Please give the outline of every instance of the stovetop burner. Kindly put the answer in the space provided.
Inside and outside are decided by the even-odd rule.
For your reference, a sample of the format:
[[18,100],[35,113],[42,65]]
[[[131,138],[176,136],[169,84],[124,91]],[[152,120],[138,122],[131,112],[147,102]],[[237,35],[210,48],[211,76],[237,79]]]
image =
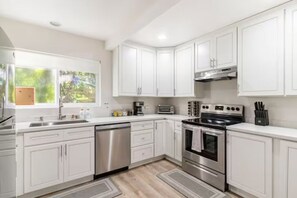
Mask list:
[[226,126],[235,124],[240,123],[244,121],[243,110],[243,106],[239,105],[218,105],[206,104],[202,104],[200,109],[201,113],[201,118],[199,118],[184,120],[183,123],[195,125],[220,129],[226,129]]

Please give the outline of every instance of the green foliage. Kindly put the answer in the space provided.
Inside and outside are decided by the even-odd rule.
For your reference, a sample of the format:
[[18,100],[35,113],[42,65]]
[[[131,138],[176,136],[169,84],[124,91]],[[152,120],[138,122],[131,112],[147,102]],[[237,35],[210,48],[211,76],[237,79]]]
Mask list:
[[95,103],[96,101],[96,75],[92,73],[79,72],[73,71],[60,71],[60,95],[62,98],[64,103]]
[[6,82],[6,65],[2,64],[0,64],[0,97],[3,98],[1,97],[5,96]]
[[55,80],[54,70],[42,69],[33,69],[16,67],[16,71],[15,86],[18,87],[34,87],[35,89],[35,103],[54,103],[55,101]]

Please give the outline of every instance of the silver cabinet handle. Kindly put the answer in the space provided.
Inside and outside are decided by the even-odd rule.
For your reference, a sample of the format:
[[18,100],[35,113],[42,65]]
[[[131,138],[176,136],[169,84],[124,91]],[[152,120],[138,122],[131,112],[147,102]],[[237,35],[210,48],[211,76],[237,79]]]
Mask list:
[[156,123],[156,131],[158,128],[158,123]]
[[62,153],[63,149],[63,146],[61,144],[60,148],[61,160],[62,162],[63,155],[63,151]]
[[65,144],[65,156],[67,156],[67,144]]

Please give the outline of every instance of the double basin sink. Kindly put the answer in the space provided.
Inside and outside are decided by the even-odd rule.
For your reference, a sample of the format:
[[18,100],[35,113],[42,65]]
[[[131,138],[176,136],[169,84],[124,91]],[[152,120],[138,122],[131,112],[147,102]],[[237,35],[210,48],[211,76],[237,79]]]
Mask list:
[[65,121],[57,121],[45,122],[41,122],[31,123],[29,127],[36,127],[49,126],[60,125],[75,124],[82,123],[86,123],[89,121],[85,120],[69,120]]

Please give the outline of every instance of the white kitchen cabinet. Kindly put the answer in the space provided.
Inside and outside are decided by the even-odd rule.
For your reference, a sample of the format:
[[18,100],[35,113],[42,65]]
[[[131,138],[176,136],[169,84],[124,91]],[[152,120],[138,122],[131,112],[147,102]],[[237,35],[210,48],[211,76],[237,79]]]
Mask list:
[[25,147],[24,152],[24,167],[25,165],[24,172],[24,192],[26,193],[37,190],[47,187],[59,184],[63,182],[63,143],[52,143],[54,144],[49,144],[29,147]]
[[231,185],[255,196],[261,198],[272,198],[272,176],[273,172],[272,169],[273,165],[272,158],[272,138],[265,137],[229,131],[227,133],[227,183]]
[[85,139],[70,141],[66,143],[65,142],[64,149],[64,182],[70,181],[76,179],[77,179],[94,174],[94,138],[88,138],[90,139]]
[[186,45],[176,48],[175,53],[175,96],[182,97],[194,97],[195,95],[194,88],[195,90],[194,71],[194,43],[193,43]]
[[280,197],[293,198],[295,198],[297,194],[297,171],[296,167],[297,163],[297,142],[293,142],[281,140],[280,143],[280,173],[280,180],[279,184],[280,190]]
[[284,95],[284,10],[280,10],[280,11],[265,13],[242,22],[238,27],[238,82],[239,96],[259,96],[280,95]]
[[168,97],[173,97],[174,95],[174,49],[165,49],[163,50],[157,50],[157,96]]
[[197,72],[210,70],[218,68],[222,68],[229,67],[237,65],[237,27],[228,27],[221,30],[212,33],[207,36],[197,40],[195,43],[196,55],[195,71]]
[[15,150],[11,149],[9,150],[0,150],[0,197],[2,198],[15,197],[16,195],[16,159]]
[[174,121],[170,120],[166,120],[166,126],[165,143],[165,154],[170,157],[173,158],[175,157],[174,150],[175,152],[175,148],[174,146],[175,142],[174,137]]
[[154,134],[155,152],[155,157],[160,156],[165,154],[165,146],[166,124],[166,120],[157,120],[159,121],[155,121],[155,129]]
[[113,96],[156,96],[156,50],[149,48],[145,48],[131,44],[124,43],[119,46],[119,48],[113,51]]
[[137,96],[139,92],[138,82],[137,75],[138,75],[137,70],[138,66],[139,54],[138,48],[132,45],[124,44],[123,43],[120,47],[119,54],[119,70],[118,68],[119,76],[119,95],[124,96]]
[[296,5],[286,9],[285,30],[285,61],[286,67],[285,65],[286,71],[285,75],[286,81],[286,95],[297,95],[297,7]]
[[182,131],[178,130],[175,130],[174,133],[174,157],[177,161],[181,162],[182,160]]

